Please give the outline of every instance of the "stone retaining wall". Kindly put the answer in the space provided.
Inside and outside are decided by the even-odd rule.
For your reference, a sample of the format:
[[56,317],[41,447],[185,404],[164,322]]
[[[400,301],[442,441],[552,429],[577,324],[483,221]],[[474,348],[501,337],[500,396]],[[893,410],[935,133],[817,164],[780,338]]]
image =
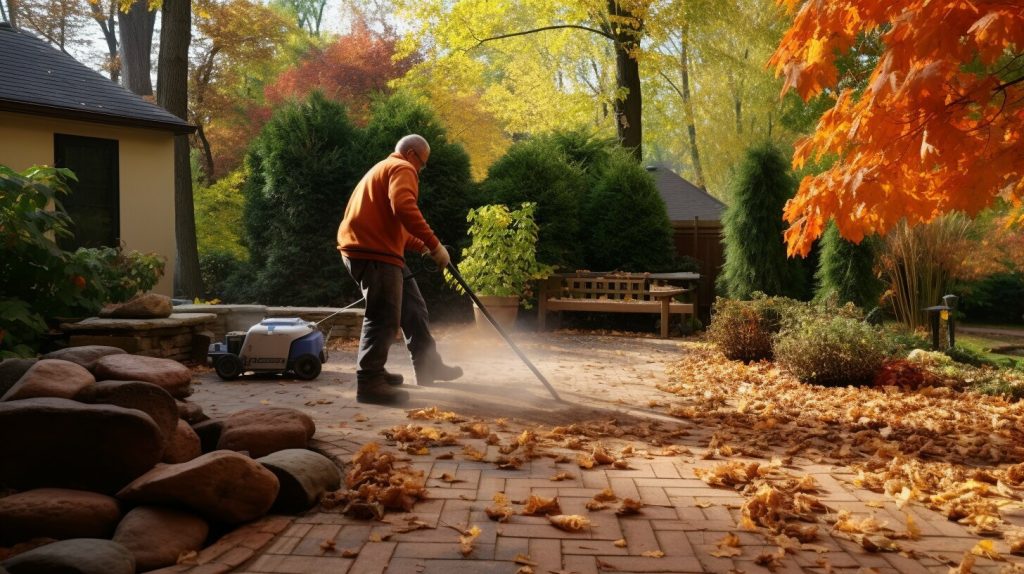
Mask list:
[[61,324],[61,329],[69,335],[69,346],[100,345],[116,347],[133,354],[179,360],[204,360],[211,337],[210,328],[216,320],[216,315],[209,313],[175,313],[166,318],[154,319],[106,319],[95,317],[78,322]]
[[[274,307],[259,305],[188,304],[174,306],[175,313],[210,313],[217,316],[210,328],[214,341],[221,341],[227,332],[236,331],[247,331],[251,326],[268,317],[299,317],[308,321],[318,322],[340,310],[340,308],[322,307]],[[363,309],[349,309],[332,317],[326,324],[331,326],[330,337],[359,337],[363,318]]]
[[[134,354],[180,360],[204,361],[210,341],[223,341],[227,332],[243,331],[267,317],[299,317],[308,321],[318,322],[337,312],[340,308],[314,307],[269,307],[261,305],[215,305],[189,304],[174,306],[174,313],[170,317],[159,319],[107,319],[95,317],[78,322],[61,324],[61,329],[69,335],[69,346],[98,345],[117,347]],[[363,309],[349,309],[332,317],[324,324],[330,326],[330,337],[359,338],[363,317]]]

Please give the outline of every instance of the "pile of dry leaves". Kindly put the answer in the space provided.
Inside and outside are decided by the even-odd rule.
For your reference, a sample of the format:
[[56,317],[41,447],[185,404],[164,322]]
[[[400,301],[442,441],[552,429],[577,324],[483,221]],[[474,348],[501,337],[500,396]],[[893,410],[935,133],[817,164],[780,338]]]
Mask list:
[[423,499],[426,495],[424,473],[413,469],[407,465],[398,465],[393,454],[381,452],[377,443],[367,443],[353,456],[350,468],[346,475],[346,488],[325,494],[321,501],[321,506],[326,509],[340,508],[343,513],[362,518],[382,519],[386,510],[410,511],[417,500]]

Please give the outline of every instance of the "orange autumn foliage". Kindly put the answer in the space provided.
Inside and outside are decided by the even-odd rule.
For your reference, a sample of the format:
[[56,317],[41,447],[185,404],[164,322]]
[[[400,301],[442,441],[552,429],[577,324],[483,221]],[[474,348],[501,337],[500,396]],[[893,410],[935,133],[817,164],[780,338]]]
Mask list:
[[[815,133],[796,144],[793,166],[800,169],[808,159],[838,158],[828,171],[804,178],[796,196],[787,203],[783,214],[790,226],[785,235],[790,255],[807,255],[813,240],[822,234],[829,219],[834,218],[843,237],[857,242],[870,233],[885,233],[904,217],[913,225],[957,209],[973,215],[1000,197],[1017,206],[1016,223],[1024,222],[1024,4],[1019,0],[910,0],[895,2],[880,0],[806,1],[799,7],[794,21],[769,62],[784,79],[784,92],[794,88],[805,100],[827,90],[836,95],[836,105],[821,117]],[[859,34],[879,30],[885,48],[862,94],[837,89],[836,55],[848,51]],[[793,10],[798,0],[779,0]]]

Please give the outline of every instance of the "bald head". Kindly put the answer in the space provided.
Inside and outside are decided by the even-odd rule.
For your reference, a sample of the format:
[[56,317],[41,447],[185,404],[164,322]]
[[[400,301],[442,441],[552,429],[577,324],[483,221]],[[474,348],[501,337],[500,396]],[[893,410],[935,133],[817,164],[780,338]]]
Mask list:
[[396,145],[395,150],[398,153],[404,155],[410,151],[418,153],[422,153],[424,158],[430,153],[430,147],[428,143],[422,136],[415,134],[410,134],[400,139]]

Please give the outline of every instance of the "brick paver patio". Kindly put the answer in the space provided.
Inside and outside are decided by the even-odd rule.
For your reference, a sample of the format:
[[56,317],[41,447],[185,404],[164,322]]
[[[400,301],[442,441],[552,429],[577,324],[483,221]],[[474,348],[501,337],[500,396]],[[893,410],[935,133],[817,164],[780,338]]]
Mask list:
[[[701,459],[714,429],[701,429],[648,407],[652,401],[671,402],[671,396],[654,388],[668,379],[666,368],[680,352],[680,340],[569,334],[516,334],[523,348],[567,401],[556,405],[541,385],[501,342],[468,329],[444,331],[439,338],[443,355],[467,371],[462,381],[429,388],[410,388],[414,399],[402,409],[356,404],[352,347],[334,353],[317,381],[277,380],[220,381],[211,373],[202,376],[194,398],[212,417],[261,404],[297,407],[317,420],[316,448],[344,463],[366,442],[388,443],[379,432],[395,425],[435,423],[408,420],[406,410],[433,406],[471,418],[510,419],[500,436],[504,443],[526,428],[611,419],[657,422],[687,432],[674,441],[694,454],[629,458],[630,469],[616,470],[605,465],[582,471],[575,462],[576,451],[563,450],[570,460],[560,463],[549,457],[533,459],[517,470],[498,470],[493,462],[476,462],[459,455],[464,444],[488,452],[487,461],[499,454],[481,439],[462,438],[456,446],[432,448],[429,455],[402,455],[428,476],[428,497],[407,514],[390,512],[383,522],[357,520],[338,513],[314,510],[297,517],[269,517],[228,535],[194,559],[198,565],[180,565],[165,571],[273,573],[451,573],[746,572],[769,572],[756,558],[779,549],[760,534],[737,527],[743,496],[730,489],[710,487],[695,477],[694,467],[710,467],[722,461]],[[811,474],[821,486],[818,496],[828,507],[887,522],[894,530],[904,527],[908,512],[922,531],[919,540],[899,540],[900,552],[868,552],[852,541],[830,534],[828,525],[819,521],[818,549],[785,554],[773,572],[948,573],[980,539],[967,529],[914,502],[899,510],[891,498],[852,486],[850,469],[797,459],[786,470],[794,475]],[[543,517],[514,516],[506,523],[493,522],[484,511],[498,491],[519,502],[532,494],[558,498],[563,513],[589,516],[592,527],[576,534],[556,529]],[[612,510],[587,511],[584,504],[604,488],[646,503],[640,515],[619,516]],[[714,557],[717,545],[729,532],[740,536],[739,556]],[[474,525],[482,530],[467,558],[459,552],[459,531]],[[394,346],[389,367],[411,379],[411,366],[403,348]],[[998,572],[1009,564],[979,557],[972,572]],[[602,440],[610,446],[657,450],[638,439]],[[398,533],[393,530],[414,516],[430,528]],[[560,470],[572,473],[574,479],[555,482],[549,479]],[[1007,557],[1006,542],[993,538],[997,549]],[[1024,515],[1010,514],[1006,518],[1021,525]],[[436,459],[447,451],[455,454],[451,460]]]

